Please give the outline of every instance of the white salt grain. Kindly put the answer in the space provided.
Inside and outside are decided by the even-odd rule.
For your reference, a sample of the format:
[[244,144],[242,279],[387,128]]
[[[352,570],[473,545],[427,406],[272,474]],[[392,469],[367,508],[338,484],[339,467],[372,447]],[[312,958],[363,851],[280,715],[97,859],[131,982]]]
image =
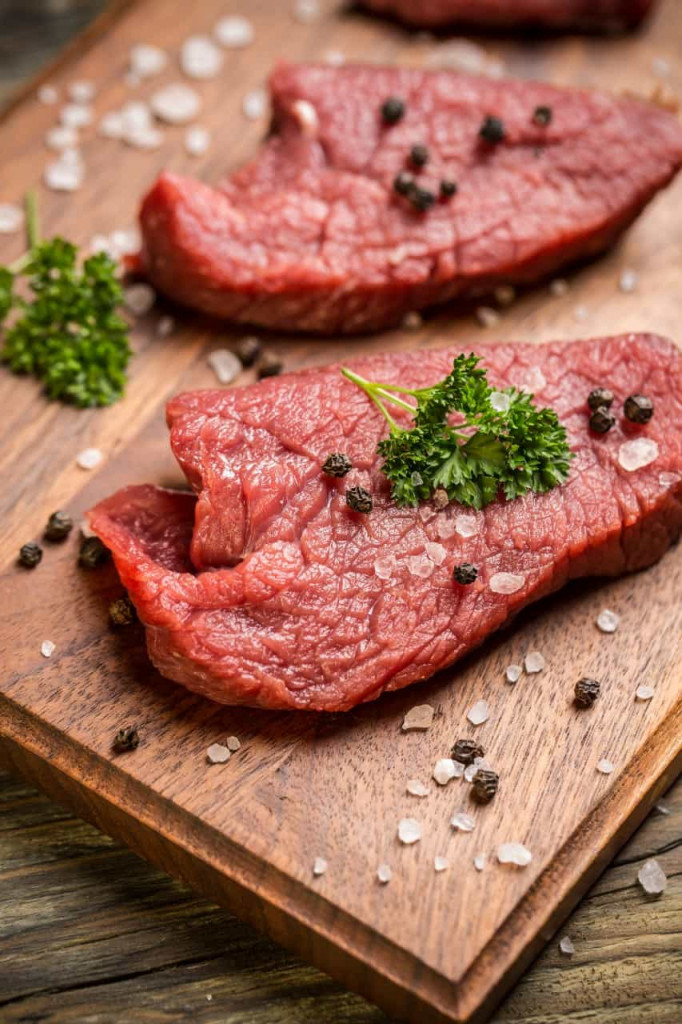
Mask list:
[[313,874],[316,878],[322,875],[327,871],[328,866],[328,862],[323,858],[317,857],[314,862],[313,867]]
[[584,305],[578,305],[573,312],[574,319],[578,322],[585,322],[589,317],[589,309]]
[[566,295],[569,290],[569,285],[567,281],[563,279],[555,279],[550,283],[549,290],[551,295],[558,298]]
[[659,56],[652,59],[652,73],[659,78],[667,78],[670,74],[671,69],[670,62],[664,58]]
[[487,721],[490,716],[490,707],[486,700],[479,700],[470,708],[467,714],[467,719],[472,725],[477,726],[482,724]]
[[525,582],[525,576],[506,572],[495,573],[490,579],[489,584],[490,589],[495,593],[506,595],[512,594],[520,590],[523,586]]
[[41,655],[46,658],[50,658],[56,649],[56,645],[50,640],[42,641],[41,648]]
[[392,875],[392,870],[388,864],[381,864],[377,870],[377,877],[378,881],[382,884],[386,884],[391,881]]
[[242,112],[247,119],[255,121],[261,118],[265,115],[267,107],[267,93],[262,89],[257,89],[251,91],[244,96],[242,103]]
[[132,74],[140,79],[144,79],[152,77],[164,70],[168,62],[167,54],[159,47],[149,44],[137,44],[131,47],[129,54],[129,64]]
[[437,542],[426,542],[425,547],[426,553],[431,560],[438,566],[442,565],[447,556],[447,549]]
[[525,669],[528,674],[536,674],[542,672],[546,666],[546,662],[542,654],[538,651],[532,651],[527,654],[524,660],[524,665]]
[[67,93],[71,101],[77,104],[88,104],[94,99],[96,92],[95,86],[92,82],[82,80],[71,83],[67,88]]
[[618,628],[620,620],[619,616],[614,612],[608,609],[604,609],[599,614],[596,620],[596,624],[601,632],[609,634],[615,633]]
[[601,759],[597,764],[596,768],[598,772],[606,775],[610,774],[614,771],[614,767],[613,763],[606,759]]
[[511,664],[506,668],[505,676],[508,683],[515,684],[520,678],[523,670],[521,665]]
[[201,106],[201,100],[197,92],[189,86],[183,83],[173,83],[152,94],[150,102],[152,111],[159,119],[170,124],[186,124],[195,118]]
[[429,578],[433,572],[435,567],[432,561],[426,555],[417,555],[413,556],[409,556],[405,561],[409,573],[419,578]]
[[496,310],[490,307],[481,306],[476,309],[476,317],[481,327],[488,329],[497,325],[500,320],[500,315]]
[[466,782],[471,783],[480,769],[491,769],[492,766],[489,763],[485,758],[478,757],[469,765],[467,765],[464,771],[464,778]]
[[475,827],[475,820],[469,815],[462,811],[454,813],[450,823],[454,830],[468,833],[473,831]]
[[218,349],[211,353],[207,358],[207,362],[215,374],[219,382],[224,385],[230,384],[242,371],[242,364],[235,354],[226,349]]
[[639,701],[649,701],[654,697],[655,691],[653,687],[646,685],[641,685],[636,689],[635,698]]
[[537,367],[533,367],[526,371],[521,381],[521,386],[524,390],[535,393],[543,389],[547,383],[543,372]]
[[434,716],[434,709],[431,705],[425,704],[412,707],[405,715],[402,724],[402,731],[417,730],[426,730],[432,725]]
[[187,38],[182,45],[180,52],[180,66],[184,73],[189,77],[194,79],[205,80],[216,77],[221,70],[224,59],[223,53],[213,41],[207,35],[194,35]]
[[659,450],[658,443],[644,436],[622,443],[618,453],[618,461],[621,467],[628,472],[632,472],[650,465],[658,458]]
[[559,943],[559,949],[562,954],[570,958],[575,954],[575,946],[568,935],[562,937]]
[[199,125],[188,128],[185,134],[184,143],[186,152],[191,156],[202,156],[207,152],[210,144],[210,132],[205,128]]
[[434,867],[435,871],[439,873],[445,871],[449,866],[449,862],[446,857],[440,856],[436,856],[434,859]]
[[484,853],[480,853],[474,857],[473,863],[477,871],[481,872],[485,869],[487,860],[487,855]]
[[654,810],[658,813],[665,816],[670,815],[671,811],[669,807],[662,802],[658,802],[660,803],[656,804]]
[[170,336],[175,328],[175,321],[173,317],[169,316],[161,316],[157,324],[156,331],[156,335],[161,338],[166,338]]
[[307,100],[297,100],[292,105],[292,114],[299,125],[303,134],[308,137],[316,137],[319,127],[319,118],[315,106]]
[[409,795],[421,798],[428,796],[430,792],[429,788],[419,780],[415,779],[412,779],[407,781],[406,790]]
[[73,104],[67,104],[60,110],[60,121],[65,127],[77,128],[89,125],[93,119],[93,113],[92,108],[86,105]]
[[489,399],[491,407],[495,410],[501,412],[507,412],[511,404],[511,399],[510,395],[500,392],[492,392]]
[[127,144],[134,148],[151,151],[160,147],[163,143],[165,138],[163,132],[159,129],[150,125],[149,127],[143,127],[135,128],[125,133],[124,140]]
[[659,482],[660,486],[665,487],[669,487],[674,486],[677,482],[678,478],[676,474],[664,472],[659,475]]
[[296,0],[293,9],[293,16],[295,20],[302,24],[308,24],[317,20],[320,16],[320,9],[318,0]]
[[156,294],[153,288],[144,282],[140,282],[131,285],[125,288],[123,294],[124,307],[135,316],[141,317],[147,314],[152,308],[156,300]]
[[499,863],[504,864],[511,864],[520,867],[525,867],[531,863],[532,859],[532,854],[523,844],[516,842],[507,842],[499,845],[497,853]]
[[619,280],[619,288],[622,293],[630,293],[634,292],[637,286],[639,278],[637,273],[631,269],[625,269],[621,274]]
[[239,750],[241,746],[241,741],[234,735],[227,738],[226,744],[228,749],[233,753]]
[[473,515],[460,514],[455,517],[453,523],[454,530],[460,537],[467,538],[477,535],[480,529],[479,520]]
[[60,151],[64,149],[76,147],[78,143],[78,134],[76,128],[58,125],[49,130],[45,138],[46,145],[53,150]]
[[379,579],[386,580],[391,577],[396,567],[396,561],[395,556],[391,555],[381,556],[374,561],[374,570],[376,575]]
[[103,115],[98,124],[97,131],[100,136],[111,139],[121,139],[125,133],[125,123],[123,114],[119,111],[110,111]]
[[422,826],[416,819],[410,818],[404,818],[399,822],[398,829],[398,837],[401,842],[406,845],[410,845],[415,843],[421,839],[422,835]]
[[660,895],[667,889],[667,877],[664,871],[658,862],[654,859],[649,859],[643,865],[638,873],[638,881],[645,893],[649,895]]
[[19,205],[7,203],[0,203],[0,234],[8,234],[13,233],[21,229],[24,223],[24,212]]
[[439,786],[446,786],[452,779],[456,777],[457,771],[454,760],[447,758],[441,758],[436,764],[434,768],[433,777]]
[[97,467],[103,461],[103,453],[97,448],[92,447],[85,449],[78,454],[76,458],[76,463],[78,467],[84,470],[91,470]]
[[76,164],[69,158],[62,158],[57,161],[48,165],[45,169],[43,175],[43,181],[50,190],[61,192],[72,192],[80,188],[83,182],[83,170],[81,165]]
[[218,743],[216,743],[209,746],[206,752],[206,756],[209,763],[214,764],[221,764],[226,763],[230,760],[231,754],[227,747]]
[[228,49],[236,49],[243,48],[251,44],[254,40],[255,35],[252,23],[245,17],[237,15],[222,17],[214,27],[214,36],[221,45]]
[[55,105],[58,101],[59,95],[57,89],[53,86],[49,84],[44,84],[38,89],[37,96],[39,102],[45,105]]
[[338,50],[328,50],[323,56],[324,63],[334,67],[339,67],[345,65],[345,57],[344,53]]

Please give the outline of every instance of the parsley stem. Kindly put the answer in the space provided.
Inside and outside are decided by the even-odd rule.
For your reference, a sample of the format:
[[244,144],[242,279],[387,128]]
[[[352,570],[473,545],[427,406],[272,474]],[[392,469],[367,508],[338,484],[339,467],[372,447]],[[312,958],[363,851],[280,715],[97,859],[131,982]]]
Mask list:
[[344,366],[341,370],[342,375],[358,386],[379,406],[386,417],[397,429],[401,429],[388,414],[378,399],[383,399],[389,401],[414,415],[417,407],[411,405],[392,392],[397,391],[408,394],[413,394],[407,389],[401,388],[396,386],[369,381]]
[[38,206],[37,193],[33,190],[26,193],[25,200],[27,241],[28,251],[7,267],[13,275],[20,274],[27,266],[31,259],[33,251],[40,241],[40,235],[38,217]]

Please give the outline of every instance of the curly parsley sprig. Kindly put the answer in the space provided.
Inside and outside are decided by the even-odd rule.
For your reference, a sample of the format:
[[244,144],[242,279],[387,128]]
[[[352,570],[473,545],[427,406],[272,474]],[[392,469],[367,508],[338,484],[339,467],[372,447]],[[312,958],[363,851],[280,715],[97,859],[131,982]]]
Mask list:
[[[0,358],[15,373],[33,375],[43,382],[48,396],[80,407],[107,406],[123,395],[126,378],[125,371],[131,355],[128,324],[116,312],[122,301],[122,289],[116,275],[117,265],[107,254],[99,253],[88,258],[79,267],[77,247],[59,237],[44,242],[39,239],[35,194],[30,193],[26,201],[29,252],[14,264],[0,269],[0,326],[14,310],[18,315],[6,330]],[[15,282],[22,276],[26,278],[32,294],[28,300],[15,292]]]
[[[566,433],[553,409],[536,407],[530,394],[511,388],[495,393],[488,383],[486,371],[479,366],[480,358],[473,354],[456,356],[451,373],[441,381],[428,388],[412,389],[368,380],[344,367],[341,373],[362,389],[377,406],[389,424],[389,436],[378,443],[378,452],[383,458],[383,471],[392,484],[392,496],[399,506],[414,505],[430,498],[439,487],[447,492],[449,500],[480,509],[494,500],[501,491],[507,499],[514,499],[529,491],[544,492],[566,481],[572,456],[567,443]],[[389,411],[389,404],[410,412],[414,424],[410,429],[399,425]],[[492,395],[507,396],[492,404]],[[449,421],[454,413],[460,415],[454,424]],[[406,399],[416,399],[416,407]]]

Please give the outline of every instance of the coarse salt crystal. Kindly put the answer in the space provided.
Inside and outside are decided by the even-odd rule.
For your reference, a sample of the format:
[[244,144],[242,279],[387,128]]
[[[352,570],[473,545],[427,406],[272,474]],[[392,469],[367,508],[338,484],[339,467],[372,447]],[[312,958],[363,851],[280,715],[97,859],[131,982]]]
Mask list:
[[339,67],[345,65],[345,57],[344,53],[338,50],[328,50],[323,56],[324,63],[334,67]]
[[669,807],[660,801],[657,805],[656,803],[654,810],[658,813],[665,816],[670,815],[671,811]]
[[473,863],[476,870],[480,872],[484,870],[486,866],[487,859],[487,855],[484,853],[480,853],[474,857]]
[[585,322],[589,317],[589,309],[583,304],[576,306],[573,312],[574,319],[578,322]]
[[439,786],[445,786],[454,778],[458,777],[458,769],[455,761],[449,758],[442,758],[436,762],[433,772],[433,777]]
[[256,89],[247,93],[244,97],[242,103],[242,112],[247,119],[255,121],[263,117],[267,109],[267,93],[262,89]]
[[322,875],[327,871],[328,863],[324,858],[318,857],[314,859],[313,870],[313,874],[316,878]]
[[93,113],[92,108],[86,105],[70,103],[63,106],[60,112],[60,120],[63,126],[74,128],[84,127],[90,124],[93,119]]
[[600,760],[597,764],[597,771],[601,773],[606,775],[611,774],[614,770],[614,764],[605,758]]
[[153,126],[152,111],[150,105],[144,101],[140,100],[129,100],[120,110],[119,115],[121,119],[122,129],[122,137],[139,129],[147,129]]
[[226,349],[217,349],[208,356],[207,361],[220,383],[226,385],[231,383],[242,371],[242,364],[235,354]]
[[546,379],[542,371],[537,367],[533,367],[526,371],[521,380],[521,386],[524,390],[535,393],[541,390],[546,386]]
[[650,465],[658,458],[659,450],[657,442],[648,438],[641,437],[622,443],[619,449],[618,456],[619,465],[628,472],[632,472]]
[[406,845],[410,845],[415,843],[421,839],[422,835],[422,826],[416,819],[410,818],[404,818],[399,822],[398,829],[398,837],[401,842]]
[[226,745],[229,750],[233,753],[239,750],[241,746],[241,743],[237,736],[232,735],[227,738]]
[[129,146],[142,150],[153,150],[159,148],[163,143],[165,138],[163,132],[158,128],[153,126],[134,128],[125,133],[124,140]]
[[377,877],[378,881],[382,884],[386,884],[391,881],[392,875],[392,870],[388,864],[381,864],[377,870]]
[[622,271],[619,280],[619,288],[622,293],[630,293],[634,292],[637,286],[639,278],[637,273],[631,269],[626,269]]
[[485,758],[477,757],[471,764],[466,766],[463,774],[466,782],[471,783],[480,769],[491,769],[492,766],[489,763]]
[[235,15],[221,18],[214,27],[213,33],[217,41],[226,48],[231,49],[243,48],[251,44],[254,40],[255,34],[253,25],[246,17]]
[[452,523],[454,531],[460,536],[464,538],[468,538],[477,535],[480,529],[479,520],[473,515],[460,514],[455,517]]
[[596,624],[601,632],[609,634],[615,633],[619,626],[620,618],[616,613],[608,609],[604,609],[599,614],[596,620]]
[[156,329],[156,335],[161,338],[166,338],[171,335],[176,326],[175,319],[171,316],[166,315],[159,318]]
[[230,759],[231,755],[229,749],[222,744],[216,743],[211,745],[207,748],[206,755],[208,762],[212,764],[220,764],[227,763]]
[[410,574],[425,579],[430,577],[435,567],[433,562],[426,555],[417,555],[413,556],[409,556],[406,560],[407,569]]
[[83,171],[82,166],[75,163],[70,159],[62,157],[57,161],[47,165],[43,174],[44,184],[53,191],[64,192],[72,192],[80,188],[83,182]]
[[551,295],[555,297],[563,297],[569,292],[569,283],[564,279],[555,279],[550,283],[549,290]]
[[671,67],[670,62],[665,58],[659,56],[652,59],[652,72],[656,77],[665,78],[670,75]]
[[82,80],[70,83],[67,89],[67,93],[72,102],[79,104],[88,104],[94,99],[96,92],[95,85],[89,81]]
[[488,702],[484,700],[478,700],[469,710],[466,716],[470,723],[476,726],[480,725],[487,721],[490,716],[490,708]]
[[638,873],[638,881],[645,893],[649,895],[660,895],[667,889],[667,877],[664,871],[658,862],[654,859],[649,859],[643,864]]
[[544,656],[538,651],[532,651],[527,654],[524,660],[524,665],[525,669],[528,674],[536,674],[544,670],[546,666],[546,662]]
[[490,579],[489,584],[490,589],[495,593],[506,595],[510,595],[518,591],[524,586],[525,580],[525,576],[506,572],[495,573]]
[[201,126],[193,126],[188,128],[185,134],[184,143],[186,151],[190,156],[203,156],[207,151],[210,144],[210,134],[208,130]]
[[401,323],[401,328],[406,331],[418,331],[423,325],[423,319],[421,315],[418,311],[408,311],[403,317]]
[[91,470],[95,468],[102,462],[103,454],[99,449],[92,447],[85,449],[78,454],[76,458],[76,463],[78,467],[84,470]]
[[141,317],[147,314],[152,308],[156,300],[156,292],[151,286],[143,282],[139,282],[131,285],[125,288],[123,294],[123,299],[125,307],[129,312],[135,316]]
[[395,556],[391,555],[377,557],[374,563],[374,570],[376,575],[379,579],[386,580],[391,577],[396,567],[396,561]]
[[0,234],[9,234],[20,230],[24,223],[24,212],[21,207],[15,204],[5,203],[0,203]]
[[447,556],[447,549],[442,545],[435,542],[426,542],[425,549],[428,556],[437,566],[442,565]]
[[476,317],[481,327],[488,329],[496,326],[500,320],[500,315],[496,310],[490,307],[481,306],[476,309]]
[[469,815],[461,811],[455,813],[451,819],[450,824],[454,830],[464,832],[472,832],[475,827],[475,820]]
[[439,516],[436,526],[436,534],[443,540],[451,538],[456,531],[455,520],[450,519],[445,516]]
[[46,658],[50,658],[56,649],[56,645],[50,640],[42,641],[41,648],[41,655]]
[[53,105],[57,103],[59,97],[58,90],[53,86],[49,84],[43,84],[38,90],[37,95],[39,102],[45,105]]
[[489,399],[491,407],[495,410],[501,412],[507,412],[511,404],[511,399],[510,395],[500,392],[492,392]]
[[515,684],[520,678],[523,670],[521,665],[512,664],[507,667],[505,674],[506,680],[511,684]]
[[117,139],[121,139],[125,133],[125,122],[123,114],[119,111],[109,111],[103,115],[98,124],[97,129],[98,134],[104,138]]
[[431,705],[425,704],[412,707],[405,715],[402,724],[402,731],[417,730],[427,730],[432,724],[434,716],[434,709]]
[[559,949],[562,954],[568,957],[572,957],[575,952],[575,947],[569,936],[563,936],[559,943]]
[[659,475],[659,484],[663,487],[669,487],[675,485],[678,479],[677,474],[664,472]]
[[150,102],[152,111],[159,119],[170,124],[186,124],[195,118],[201,106],[201,100],[197,92],[189,86],[183,83],[172,83],[152,94]]
[[316,109],[313,104],[306,100],[297,100],[292,105],[292,112],[301,129],[303,134],[309,137],[313,137],[317,134],[319,127],[319,119]]
[[429,788],[419,780],[415,779],[412,779],[407,781],[406,790],[409,795],[421,798],[428,796],[430,792]]
[[498,861],[502,864],[511,864],[520,867],[525,867],[531,863],[532,859],[532,854],[523,844],[516,842],[507,842],[499,845],[497,852]]
[[168,62],[167,54],[157,46],[149,44],[137,44],[132,46],[129,52],[129,64],[131,72],[141,79],[153,77],[163,71]]
[[293,9],[293,16],[296,21],[303,24],[308,24],[313,22],[320,17],[320,9],[318,0],[296,0]]
[[75,128],[58,125],[49,130],[45,138],[46,145],[50,148],[57,151],[77,146],[78,142],[78,134]]
[[184,73],[189,77],[202,80],[210,79],[218,75],[222,67],[224,59],[223,53],[207,35],[193,35],[186,39],[180,49],[180,65]]
[[636,699],[640,701],[649,701],[654,697],[655,691],[653,687],[646,685],[640,685],[637,689],[635,695]]
[[439,873],[445,871],[449,866],[449,862],[446,857],[440,856],[436,856],[434,859],[434,867],[435,871]]

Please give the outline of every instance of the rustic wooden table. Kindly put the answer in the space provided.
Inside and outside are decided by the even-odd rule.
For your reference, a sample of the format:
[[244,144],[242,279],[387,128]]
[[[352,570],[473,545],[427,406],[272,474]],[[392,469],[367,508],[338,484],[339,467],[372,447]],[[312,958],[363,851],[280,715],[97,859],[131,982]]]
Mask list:
[[[10,776],[0,773],[0,1021],[4,1022],[164,1022],[184,1020],[230,1024],[301,1024],[325,1022],[366,1024],[387,1020],[380,1012],[141,861],[121,847]],[[682,1020],[682,780],[664,800],[668,813],[654,812],[583,902],[563,931],[573,939],[577,951],[571,960],[562,956],[553,942],[494,1017],[496,1024],[679,1024]],[[104,0],[0,0],[0,100],[105,5]],[[646,899],[635,881],[640,864],[650,856],[657,856],[670,878],[667,894],[653,902]]]

